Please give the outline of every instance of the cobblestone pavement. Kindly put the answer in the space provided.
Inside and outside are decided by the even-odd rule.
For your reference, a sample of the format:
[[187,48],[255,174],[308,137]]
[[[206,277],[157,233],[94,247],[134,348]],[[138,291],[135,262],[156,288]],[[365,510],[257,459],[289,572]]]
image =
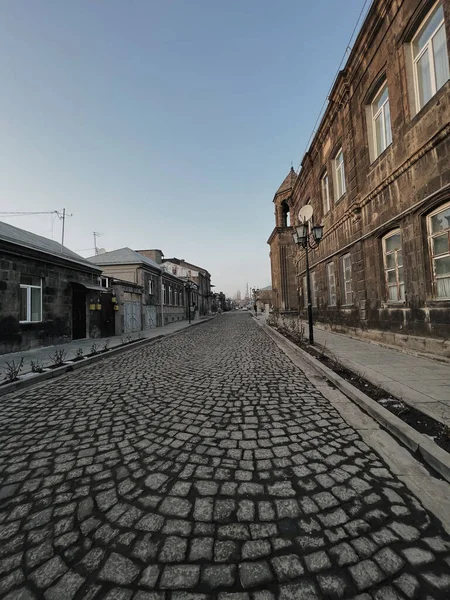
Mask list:
[[312,600],[326,598],[354,598],[359,600],[450,599],[450,540],[441,527],[303,375],[246,314],[226,315],[143,349],[137,349],[17,395],[0,399],[0,595],[4,600],[209,600]]

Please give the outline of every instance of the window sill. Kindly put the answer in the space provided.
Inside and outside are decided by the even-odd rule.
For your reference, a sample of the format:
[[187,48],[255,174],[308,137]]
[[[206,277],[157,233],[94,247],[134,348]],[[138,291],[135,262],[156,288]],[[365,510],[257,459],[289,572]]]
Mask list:
[[372,159],[371,158],[370,167],[371,169],[376,167],[379,162],[388,155],[388,153],[392,150],[393,146],[393,142],[391,142],[378,156]]
[[346,194],[346,192],[345,192],[337,199],[335,199],[334,204],[336,205],[340,203],[345,198]]
[[[448,90],[450,80],[446,80],[448,81],[438,90],[436,92],[416,113],[412,116],[410,122],[409,121],[410,126],[414,126],[427,112],[430,109],[433,102],[437,102],[439,104],[441,97],[445,95]],[[413,99],[416,100],[416,98]]]
[[19,321],[19,324],[22,325],[39,324],[43,322],[42,319],[38,321]]
[[406,306],[406,301],[386,301],[382,302],[382,308],[399,307]]

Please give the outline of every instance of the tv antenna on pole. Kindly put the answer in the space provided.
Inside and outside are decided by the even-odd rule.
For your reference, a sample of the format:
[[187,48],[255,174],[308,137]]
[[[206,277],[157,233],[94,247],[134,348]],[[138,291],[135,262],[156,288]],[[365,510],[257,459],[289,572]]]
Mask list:
[[12,217],[21,216],[43,215],[52,214],[56,214],[61,221],[62,219],[62,226],[61,249],[61,253],[63,252],[65,231],[65,218],[74,216],[71,214],[67,214],[65,207],[60,211],[56,210],[52,211],[37,211],[31,212],[33,211],[0,212],[0,216]]
[[95,255],[98,255],[97,240],[97,238],[104,234],[94,231],[93,233],[94,241],[94,245]]

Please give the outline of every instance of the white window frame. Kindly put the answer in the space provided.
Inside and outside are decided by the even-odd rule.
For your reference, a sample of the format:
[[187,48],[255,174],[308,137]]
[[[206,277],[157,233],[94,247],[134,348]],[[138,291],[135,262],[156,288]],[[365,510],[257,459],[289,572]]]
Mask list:
[[341,261],[342,267],[343,289],[343,303],[348,306],[353,305],[352,273],[351,254],[347,253],[346,255],[342,256]]
[[[375,160],[379,156],[392,144],[392,131],[390,114],[389,93],[387,83],[385,80],[373,98],[370,108],[372,120],[373,155]],[[382,126],[382,140],[380,153],[378,152],[377,139],[377,135],[376,120],[381,116]],[[388,93],[387,97],[380,108],[375,113],[375,105],[379,97],[382,96],[386,89]],[[387,112],[389,115],[389,127],[387,126],[386,119]]]
[[153,295],[154,293],[154,282],[152,278],[151,277],[148,281],[149,291],[149,295]]
[[[414,43],[416,39],[421,33],[425,25],[434,12],[443,4],[440,1],[435,4],[422,21],[410,43],[413,69],[414,85],[414,92],[416,104],[416,111],[417,113],[427,104],[440,88],[437,88],[433,46],[433,39],[441,28],[443,26],[445,32],[445,20],[444,16],[437,26],[420,52],[415,57],[414,52]],[[418,69],[418,63],[422,57],[428,51],[429,65],[430,69],[431,97],[421,105],[420,100]],[[447,71],[448,67],[448,47],[447,50]]]
[[328,298],[329,306],[336,306],[336,286],[335,267],[334,262],[327,263],[327,274],[328,294]]
[[329,172],[325,171],[321,178],[321,189],[324,215],[330,211],[331,207],[330,199],[329,178],[328,173]]
[[[340,147],[334,158],[334,167],[335,189],[335,201],[337,202],[345,195],[346,191],[345,170],[345,166],[344,155],[342,147]],[[341,185],[339,185],[339,171],[341,175]]]
[[[431,222],[432,217],[446,210],[450,209],[450,202],[443,205],[441,205],[427,216],[427,225],[429,249],[430,252],[433,283],[433,295],[436,300],[446,300],[450,299],[450,296],[438,296],[438,288],[437,284],[439,279],[443,279],[448,277],[448,275],[442,275],[440,276],[436,275],[436,261],[443,258],[450,257],[450,222],[448,227],[443,230],[436,233],[432,233]],[[448,251],[434,255],[433,241],[435,238],[445,235],[446,233],[448,237]]]
[[[24,284],[20,283],[20,290],[26,289],[27,293],[26,307],[27,311],[27,319],[18,321],[21,323],[35,323],[42,322],[42,278],[40,278],[40,286],[29,284]],[[31,310],[31,289],[40,289],[40,312],[39,319],[32,320],[31,315],[32,317]],[[21,293],[20,291],[19,305],[21,301]]]
[[[403,304],[405,301],[405,292],[404,269],[403,261],[402,240],[401,229],[396,229],[391,231],[382,238],[383,261],[384,273],[385,289],[386,301],[389,303],[398,303]],[[400,243],[402,258],[401,264],[399,264],[398,257],[399,250],[387,251],[386,242],[389,238],[396,235],[400,235]],[[395,272],[396,276],[397,299],[390,299],[389,287],[395,287],[389,283],[389,272]],[[388,255],[394,255],[394,267],[388,267],[387,260]],[[399,273],[399,269],[403,269],[403,279],[400,279]],[[401,294],[401,286],[403,286],[403,298]]]
[[311,271],[313,272],[310,272],[311,284],[312,307],[317,307],[317,303],[316,282],[316,275],[315,271]]

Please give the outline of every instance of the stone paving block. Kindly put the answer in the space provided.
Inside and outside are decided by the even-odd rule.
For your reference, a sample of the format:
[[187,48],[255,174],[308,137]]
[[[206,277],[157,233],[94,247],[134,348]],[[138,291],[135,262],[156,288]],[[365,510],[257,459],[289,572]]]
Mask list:
[[279,581],[287,581],[299,577],[304,574],[304,569],[298,555],[293,554],[292,554],[275,557],[271,559],[272,566]]
[[0,405],[0,499],[5,508],[0,508],[0,595],[8,600],[58,600],[58,594],[69,600],[208,600],[320,600],[324,597],[385,600],[398,595],[409,600],[423,591],[427,600],[449,596],[450,538],[443,529],[339,414],[320,392],[247,315],[228,314],[190,330],[104,361],[101,368],[87,367],[35,389],[29,388]]
[[207,566],[204,570],[202,576],[202,582],[211,588],[224,587],[230,587],[234,584],[236,571],[236,565],[221,565],[219,566]]
[[373,561],[369,560],[365,560],[355,565],[349,567],[350,573],[359,591],[360,590],[364,590],[379,583],[384,580],[384,575]]
[[243,562],[239,564],[239,575],[241,583],[244,588],[260,587],[272,581],[273,577],[272,573],[268,564],[266,561],[257,561],[249,563]]
[[199,580],[200,572],[200,567],[192,565],[175,565],[171,566],[166,566],[163,571],[161,578],[161,589],[186,589],[194,588]]
[[67,571],[67,567],[59,556],[55,556],[31,573],[30,578],[36,586],[42,589],[50,586],[53,582]]
[[99,575],[100,579],[118,584],[125,585],[134,581],[139,573],[139,569],[133,561],[117,553],[112,553],[101,570]]
[[72,572],[64,574],[58,582],[47,590],[44,594],[46,600],[60,600],[64,597],[64,600],[72,600],[80,587],[82,586],[85,580],[79,574]]

